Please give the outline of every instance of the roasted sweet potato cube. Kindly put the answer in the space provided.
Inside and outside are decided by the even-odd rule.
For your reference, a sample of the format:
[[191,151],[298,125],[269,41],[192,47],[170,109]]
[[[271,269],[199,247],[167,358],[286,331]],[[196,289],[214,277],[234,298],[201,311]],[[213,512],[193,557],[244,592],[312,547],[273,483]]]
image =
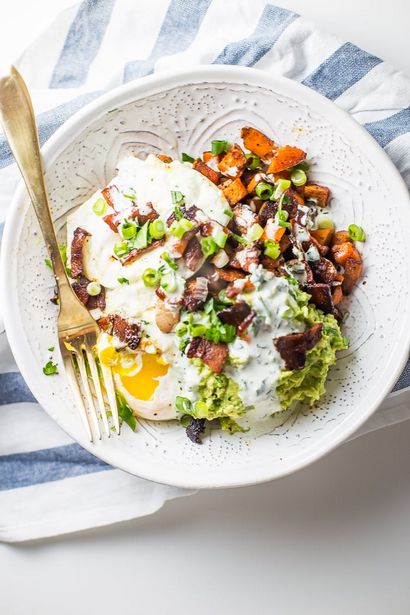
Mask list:
[[342,230],[334,233],[332,240],[332,245],[337,245],[348,242],[352,242],[352,241],[350,237],[348,231],[344,230]]
[[302,150],[296,147],[287,145],[286,146],[280,147],[275,152],[267,170],[267,173],[278,173],[296,165],[303,161],[306,157],[306,153]]
[[329,188],[315,184],[306,184],[305,186],[304,195],[305,199],[315,201],[318,206],[322,207],[326,207],[330,194]]
[[173,159],[170,157],[164,154],[158,154],[157,157],[159,159],[163,162],[165,163],[169,163],[172,162]]
[[329,229],[319,229],[310,231],[310,233],[316,240],[320,245],[326,245],[326,246],[330,245],[334,232],[334,231],[333,227]]
[[341,244],[335,245],[332,247],[332,251],[333,257],[336,263],[340,265],[345,266],[347,259],[352,259],[357,261],[361,264],[361,256],[357,250],[351,242],[346,242]]
[[239,177],[230,182],[225,188],[224,186],[223,192],[226,198],[231,205],[234,205],[246,197],[248,193],[246,188]]
[[270,159],[277,148],[274,142],[261,132],[253,127],[243,127],[241,131],[241,136],[243,140],[245,148],[263,159]]
[[219,172],[212,169],[206,164],[202,160],[196,159],[193,164],[193,168],[198,171],[206,177],[215,184],[219,183],[220,176]]
[[362,262],[353,258],[347,258],[344,267],[344,279],[342,285],[343,292],[349,295],[360,278],[362,274],[363,268]]
[[335,286],[332,293],[332,298],[334,305],[338,305],[343,299],[343,295],[342,288],[341,286]]
[[238,144],[234,144],[222,159],[219,164],[218,167],[222,174],[226,175],[230,177],[237,177],[241,175],[246,165],[247,160],[245,155],[242,149]]

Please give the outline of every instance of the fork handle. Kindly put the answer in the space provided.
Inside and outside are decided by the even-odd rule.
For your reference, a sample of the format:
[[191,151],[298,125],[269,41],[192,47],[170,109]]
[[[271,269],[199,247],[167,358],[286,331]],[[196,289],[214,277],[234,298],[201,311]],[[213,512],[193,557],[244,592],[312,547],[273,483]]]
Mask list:
[[16,68],[12,65],[10,75],[0,79],[0,118],[5,134],[22,175],[37,216],[38,220],[53,266],[54,272],[60,293],[65,291],[69,284],[59,249],[51,217],[43,173],[42,159],[39,144],[37,127],[31,99],[26,84]]

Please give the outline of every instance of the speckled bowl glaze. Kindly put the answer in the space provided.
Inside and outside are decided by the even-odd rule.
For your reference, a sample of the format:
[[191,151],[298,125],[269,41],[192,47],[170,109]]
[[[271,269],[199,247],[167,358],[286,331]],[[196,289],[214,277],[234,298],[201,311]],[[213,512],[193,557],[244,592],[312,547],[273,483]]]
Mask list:
[[42,367],[48,356],[47,348],[56,344],[56,308],[49,300],[53,284],[52,274],[44,265],[45,250],[35,217],[24,190],[18,189],[5,230],[2,266],[2,288],[7,332],[16,360],[31,390],[50,416],[86,449],[111,464],[136,475],[172,485],[200,488],[237,486],[274,479],[304,467],[338,445],[369,417],[397,380],[409,349],[410,328],[408,236],[410,207],[408,193],[394,166],[372,138],[342,111],[321,96],[296,83],[254,70],[232,67],[204,67],[188,71],[147,77],[111,92],[84,108],[59,129],[43,149],[53,216],[59,231],[63,233],[66,215],[112,177],[118,161],[122,156],[164,152],[177,157],[183,151],[198,155],[214,138],[237,139],[242,125],[254,125],[280,143],[294,144],[307,151],[314,179],[331,187],[333,215],[341,229],[354,222],[364,227],[369,238],[363,246],[365,277],[351,298],[344,330],[351,340],[350,349],[340,356],[329,377],[327,394],[316,407],[285,416],[263,433],[227,435],[216,429],[209,433],[200,447],[190,442],[177,422],[159,423],[139,421],[137,434],[124,427],[121,436],[91,444],[87,441],[63,373],[49,379],[42,375]]

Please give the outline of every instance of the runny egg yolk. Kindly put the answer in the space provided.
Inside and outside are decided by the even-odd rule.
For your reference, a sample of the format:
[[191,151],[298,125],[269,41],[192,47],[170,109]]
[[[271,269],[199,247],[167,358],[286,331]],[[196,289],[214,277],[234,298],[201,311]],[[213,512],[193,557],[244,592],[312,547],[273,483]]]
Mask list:
[[[157,355],[153,354],[143,353],[142,358],[142,365],[140,369],[136,374],[129,376],[121,373],[120,377],[122,384],[129,394],[137,399],[145,401],[151,399],[159,383],[158,378],[167,374],[169,366],[160,359]],[[116,371],[114,366],[113,371]]]

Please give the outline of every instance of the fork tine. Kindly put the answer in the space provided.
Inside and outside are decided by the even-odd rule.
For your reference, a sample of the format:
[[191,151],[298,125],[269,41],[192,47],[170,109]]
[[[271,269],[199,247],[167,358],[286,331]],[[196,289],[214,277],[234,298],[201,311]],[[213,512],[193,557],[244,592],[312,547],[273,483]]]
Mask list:
[[100,363],[103,376],[104,385],[106,390],[109,404],[112,415],[113,421],[116,431],[119,436],[120,432],[120,429],[118,411],[114,385],[113,381],[112,372],[110,368],[102,363]]
[[84,403],[80,390],[73,362],[71,355],[64,357],[64,363],[65,369],[69,383],[75,399],[75,403],[87,433],[90,442],[93,442],[93,436],[90,425],[87,412]]
[[108,422],[107,412],[105,404],[101,387],[100,379],[94,355],[92,351],[87,347],[85,349],[91,372],[92,379],[98,402],[99,409],[101,414],[105,432],[108,437],[110,437],[110,430]]
[[91,418],[95,431],[97,435],[98,439],[101,439],[101,433],[99,425],[98,416],[94,403],[94,401],[89,384],[87,372],[85,364],[83,351],[84,347],[82,347],[76,354],[77,359],[80,372],[81,379],[81,383],[83,387],[87,401]]

